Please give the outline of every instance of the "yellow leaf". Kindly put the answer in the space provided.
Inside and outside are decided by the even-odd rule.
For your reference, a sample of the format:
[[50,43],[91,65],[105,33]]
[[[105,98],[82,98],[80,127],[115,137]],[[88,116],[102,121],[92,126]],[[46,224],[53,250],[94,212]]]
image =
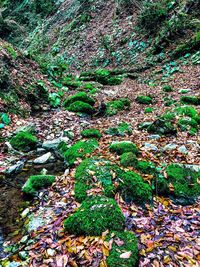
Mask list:
[[104,247],[103,245],[102,250],[104,256],[109,256],[109,249],[105,246]]
[[164,261],[162,261],[166,264],[170,263],[171,262],[171,258],[168,256],[164,256]]
[[132,252],[130,251],[128,252],[123,253],[119,256],[121,257],[119,258],[128,259],[131,257]]
[[170,246],[168,246],[168,250],[169,249],[175,252],[177,250],[176,247]]
[[107,267],[106,261],[103,260],[102,262],[101,260],[100,267]]

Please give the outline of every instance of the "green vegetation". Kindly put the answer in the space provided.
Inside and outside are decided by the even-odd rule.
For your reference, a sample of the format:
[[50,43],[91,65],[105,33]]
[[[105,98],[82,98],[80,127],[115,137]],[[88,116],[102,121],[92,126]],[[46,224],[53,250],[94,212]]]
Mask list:
[[127,133],[127,135],[131,135],[132,133],[132,127],[131,129],[130,124],[123,122],[121,123],[120,124],[119,122],[118,127],[110,127],[107,131],[106,129],[105,133],[112,136],[125,136]]
[[140,104],[152,104],[152,97],[150,96],[146,96],[140,95],[142,96],[138,96],[136,99],[136,102]]
[[136,167],[138,163],[138,161],[135,154],[132,152],[125,152],[127,153],[123,153],[120,158],[120,162],[123,167]]
[[182,103],[186,104],[199,105],[200,105],[200,98],[193,96],[181,96],[181,99],[180,99]]
[[165,119],[160,118],[156,120],[151,124],[151,125],[147,127],[147,131],[150,133],[152,133],[164,135],[173,135],[177,133],[177,129],[175,128],[171,122]]
[[69,97],[64,101],[63,105],[66,109],[67,108],[73,103],[77,101],[81,101],[86,103],[92,106],[95,104],[95,100],[86,94],[87,93],[81,92],[80,92],[76,93],[76,94]]
[[144,113],[152,113],[154,109],[151,107],[147,107],[144,111]]
[[49,175],[37,175],[33,176],[30,176],[26,183],[25,184],[22,189],[23,193],[27,194],[25,195],[33,196],[37,194],[38,190],[43,189],[41,188],[46,188],[52,185],[55,181],[55,176]]
[[[137,240],[134,234],[130,232],[124,231],[126,232],[111,232],[108,238],[107,237],[108,242],[111,238],[113,239],[112,248],[109,255],[106,260],[108,267],[117,267],[115,266],[124,267],[135,267],[137,266],[138,258],[138,249]],[[130,252],[131,254],[129,258],[122,258],[119,256],[125,252]],[[119,244],[117,241],[121,240],[123,244]]]
[[164,92],[172,92],[173,90],[173,88],[171,86],[167,85],[166,86],[162,86],[164,87],[162,88]]
[[168,183],[172,183],[172,184],[174,188],[174,192],[173,192],[176,197],[181,197],[185,198],[192,197],[197,198],[200,194],[200,186],[198,182],[198,179],[200,175],[200,170],[195,170],[192,165],[189,166],[185,165],[175,164],[171,164],[167,167],[166,171],[168,178]]
[[106,115],[108,116],[112,116],[117,114],[119,110],[120,111],[126,109],[128,109],[130,106],[130,100],[127,98],[122,98],[120,99],[111,101],[107,103],[106,108]]
[[35,149],[38,142],[38,141],[37,137],[33,136],[31,133],[27,132],[19,132],[17,135],[11,138],[10,143],[14,149],[20,150],[23,151],[27,151],[33,149]]
[[136,165],[136,169],[145,174],[154,174],[156,170],[156,167],[154,163],[146,161],[138,161],[138,164]]
[[74,163],[77,159],[78,158],[83,158],[88,154],[90,154],[95,151],[98,147],[98,142],[94,139],[90,139],[86,141],[79,141],[73,145],[68,149],[65,152],[63,149],[63,155],[66,161],[70,166],[74,164]]
[[68,111],[88,114],[91,115],[95,113],[95,109],[89,104],[81,101],[75,101],[66,108]]
[[78,201],[81,202],[87,197],[87,190],[91,189],[95,187],[95,184],[100,184],[103,189],[103,194],[108,197],[112,197],[116,193],[116,189],[113,184],[113,178],[114,176],[116,180],[122,175],[123,171],[116,165],[111,164],[111,162],[104,159],[89,158],[82,161],[80,165],[77,167],[75,177],[76,182],[75,187],[75,196]]
[[82,137],[89,138],[96,138],[100,139],[102,136],[102,135],[98,129],[90,128],[91,129],[86,129],[82,131],[81,132]]
[[117,155],[122,155],[122,154],[127,152],[131,152],[135,154],[139,153],[138,152],[138,149],[135,144],[129,141],[123,141],[119,142],[113,142],[110,146],[110,151],[119,154]]
[[148,184],[144,182],[141,176],[133,172],[127,172],[123,175],[123,179],[119,185],[119,187],[118,189],[122,196],[125,201],[130,202],[134,201],[133,202],[141,205],[145,203],[150,201],[152,198],[152,192],[151,188]]
[[198,127],[198,123],[196,122],[197,121],[191,118],[181,118],[180,120],[179,118],[178,125],[182,131],[183,131],[187,130],[188,126],[191,126],[192,128],[196,128]]
[[115,200],[104,197],[95,197],[89,198],[83,202],[80,208],[73,214],[67,218],[64,222],[64,226],[66,231],[72,234],[81,235],[92,235],[100,236],[103,232],[107,230],[114,231],[123,231],[125,223],[125,219],[120,209]]
[[182,115],[187,116],[192,118],[196,117],[198,113],[197,112],[197,111],[194,107],[190,106],[182,106],[177,108],[176,107],[175,111],[178,115]]

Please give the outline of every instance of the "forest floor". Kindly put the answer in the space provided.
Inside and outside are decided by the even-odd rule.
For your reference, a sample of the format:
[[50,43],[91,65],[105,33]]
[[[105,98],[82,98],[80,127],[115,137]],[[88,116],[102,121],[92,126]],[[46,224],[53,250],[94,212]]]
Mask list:
[[[178,102],[181,96],[180,89],[189,89],[188,95],[198,95],[200,89],[199,76],[200,66],[183,66],[179,72],[175,73],[170,79],[167,84],[172,86],[173,91],[169,93],[163,93],[161,79],[158,73],[155,87],[150,87],[136,80],[125,79],[124,84],[117,86],[104,86],[95,97],[99,102],[106,102],[114,98],[127,97],[131,100],[131,106],[129,110],[120,111],[116,116],[95,118],[89,117],[81,117],[71,112],[59,109],[36,114],[25,120],[14,115],[12,117],[12,124],[6,127],[2,132],[2,137],[7,137],[19,127],[33,122],[36,126],[39,141],[52,140],[61,136],[64,130],[71,130],[74,134],[73,143],[81,139],[80,133],[82,129],[89,127],[101,130],[102,137],[99,141],[99,148],[92,153],[116,163],[120,164],[119,156],[109,152],[109,145],[114,141],[133,141],[141,151],[140,159],[154,162],[157,167],[161,164],[178,163],[200,165],[200,140],[198,134],[192,136],[186,131],[178,131],[177,136],[161,136],[155,139],[145,130],[137,129],[140,123],[153,121],[158,117],[173,108],[165,106],[164,97],[169,97]],[[53,170],[57,180],[50,188],[43,190],[35,200],[26,205],[25,211],[21,207],[21,214],[18,219],[20,228],[8,226],[15,232],[9,233],[3,247],[9,251],[6,255],[2,254],[6,259],[2,260],[2,266],[8,266],[12,262],[14,266],[49,266],[53,267],[70,266],[106,266],[106,258],[109,254],[110,246],[106,239],[107,231],[98,237],[88,236],[77,236],[68,234],[64,231],[63,222],[65,218],[74,212],[80,205],[74,198],[75,169],[82,160],[77,160],[74,167],[63,170]],[[126,219],[126,229],[135,233],[139,243],[139,266],[152,266],[157,267],[172,266],[195,267],[200,266],[200,238],[199,234],[200,218],[200,204],[199,200],[189,205],[184,205],[172,198],[154,195],[151,203],[141,207],[133,203],[126,203],[118,192],[114,198],[119,205]],[[7,195],[7,209],[13,208],[9,219],[4,216],[4,223],[14,224],[13,222],[19,207],[23,206],[20,189],[16,188],[12,195]],[[110,127],[115,127],[121,122],[129,123],[132,129],[132,133],[121,137],[111,136],[104,132]],[[13,152],[8,151],[1,154],[0,160],[7,162],[5,168],[17,161],[24,159],[28,160],[36,158],[36,154],[18,155]],[[150,105],[153,109],[152,113],[145,113],[144,109],[148,106],[135,103],[136,96],[149,94],[154,95],[154,103]],[[38,220],[30,231],[27,226],[30,221],[29,215]],[[152,175],[142,174],[144,180],[151,184]],[[150,77],[150,71],[146,71],[141,75],[140,80]],[[29,172],[25,167],[23,180],[27,178]],[[90,194],[96,194],[99,188],[95,188]],[[13,202],[9,202],[9,197],[13,198]],[[131,166],[125,169],[134,170]],[[165,148],[169,145],[174,148]],[[15,193],[19,200],[15,199]],[[200,111],[199,105],[196,110]]]

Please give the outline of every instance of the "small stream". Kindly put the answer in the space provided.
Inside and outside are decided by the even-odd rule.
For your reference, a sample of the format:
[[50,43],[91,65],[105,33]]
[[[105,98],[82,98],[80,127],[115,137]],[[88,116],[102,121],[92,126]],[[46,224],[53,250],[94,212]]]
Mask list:
[[39,174],[43,169],[47,169],[47,174],[56,175],[60,175],[64,172],[65,168],[63,162],[58,160],[57,162],[47,164],[43,165],[34,165],[26,164],[22,170],[19,174],[5,177],[5,180],[0,182],[0,258],[2,258],[6,255],[3,254],[3,242],[8,239],[13,232],[20,228],[19,216],[20,212],[19,210],[25,208],[27,204],[23,196],[21,189],[24,184],[29,176]]

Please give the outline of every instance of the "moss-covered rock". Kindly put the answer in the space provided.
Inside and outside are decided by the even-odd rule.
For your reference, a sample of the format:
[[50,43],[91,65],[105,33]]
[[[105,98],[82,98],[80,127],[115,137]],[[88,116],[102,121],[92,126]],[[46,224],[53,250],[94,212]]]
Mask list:
[[127,153],[123,153],[120,158],[120,162],[123,167],[136,167],[138,163],[138,161],[135,154],[131,152],[125,152]]
[[129,202],[134,202],[140,204],[148,203],[152,198],[152,192],[151,188],[148,184],[144,182],[141,176],[133,172],[126,172],[123,176],[123,178],[120,184],[118,189],[122,196],[124,200],[128,201]]
[[144,111],[144,113],[152,113],[154,109],[151,107],[147,107]]
[[195,96],[181,96],[181,99],[180,99],[182,103],[186,104],[199,105],[200,105],[200,98]]
[[131,135],[132,133],[132,129],[130,125],[130,124],[124,122],[120,122],[122,123],[119,123],[118,127],[111,127],[104,132],[107,134],[113,136],[120,136]]
[[101,188],[102,186],[102,193],[100,194],[103,194],[108,197],[112,197],[116,192],[116,189],[113,183],[114,179],[116,181],[123,175],[123,171],[116,165],[112,164],[110,161],[103,159],[92,158],[88,158],[88,159],[83,160],[79,166],[77,167],[75,177],[76,182],[75,185],[75,195],[76,199],[80,202],[84,200],[87,196],[87,190],[92,189],[96,185],[100,185]]
[[81,101],[75,101],[66,108],[69,111],[74,112],[78,112],[87,114],[91,114],[90,115],[95,113],[95,109],[89,104]]
[[81,101],[86,103],[92,106],[95,104],[95,100],[89,96],[84,92],[80,92],[76,93],[76,94],[69,97],[64,101],[63,105],[66,109],[68,107],[73,103],[77,101]]
[[125,223],[125,218],[115,200],[109,198],[96,196],[96,197],[89,198],[83,202],[79,209],[65,220],[64,223],[65,230],[70,233],[78,235],[95,235],[100,236],[105,230],[116,231],[123,231]]
[[[138,254],[139,254],[138,250],[137,239],[133,233],[125,231],[126,232],[111,232],[107,240],[108,242],[112,237],[113,242],[112,244],[112,248],[109,255],[106,260],[107,266],[110,267],[117,267],[115,266],[122,267],[134,267],[138,266]],[[124,258],[120,257],[123,253],[127,253],[125,252],[130,253],[130,257]]]
[[120,99],[111,101],[106,104],[106,115],[108,116],[112,116],[117,114],[118,112],[119,111],[127,109],[130,107],[130,100],[127,98],[122,98]]
[[139,153],[138,152],[138,149],[136,145],[130,141],[123,141],[119,142],[113,142],[110,146],[110,148],[109,148],[111,152],[114,152],[118,154],[119,155],[120,155],[127,152],[131,152],[135,154]]
[[15,136],[11,138],[10,143],[12,146],[14,148],[18,150],[24,151],[28,151],[32,149],[35,149],[38,142],[38,141],[37,137],[28,132],[20,132],[15,135]]
[[190,117],[186,118],[182,118],[178,120],[178,125],[182,131],[184,131],[188,129],[188,126],[190,129],[190,127],[198,129],[196,128],[198,128],[198,124],[195,119],[189,118]]
[[88,154],[90,154],[95,151],[98,147],[98,143],[96,139],[90,139],[86,141],[79,141],[72,146],[68,149],[65,152],[64,150],[62,151],[64,158],[69,165],[73,165],[77,158],[83,158]]
[[37,191],[43,188],[47,188],[47,187],[52,185],[52,184],[55,180],[55,176],[49,175],[36,175],[34,176],[30,176],[29,178],[23,187],[22,190],[26,195],[32,196],[36,195]]
[[102,137],[102,135],[98,129],[90,128],[91,129],[86,129],[82,131],[81,132],[82,137],[89,138],[98,138],[98,139]]
[[151,125],[147,127],[147,131],[150,133],[153,133],[163,135],[173,135],[177,133],[177,130],[171,122],[167,120],[161,118],[159,119],[158,119],[151,124]]
[[136,102],[140,104],[152,104],[152,97],[150,96],[140,95],[142,96],[139,96],[136,98]]
[[170,86],[168,85],[164,85],[166,86],[162,86],[164,87],[162,88],[164,92],[172,92],[173,90],[174,89]]
[[136,169],[140,171],[141,173],[148,174],[154,174],[156,171],[156,167],[154,163],[146,161],[138,161],[138,164],[136,165]]
[[179,107],[175,109],[175,112],[177,115],[181,115],[193,118],[195,118],[198,114],[197,110],[193,107],[191,106],[183,106]]
[[181,197],[185,198],[192,197],[198,197],[200,194],[200,186],[198,182],[200,180],[198,180],[200,176],[200,169],[196,169],[192,167],[192,165],[171,164],[166,168],[166,172],[168,177],[168,182],[172,184],[174,188],[174,192],[173,192],[176,197]]

